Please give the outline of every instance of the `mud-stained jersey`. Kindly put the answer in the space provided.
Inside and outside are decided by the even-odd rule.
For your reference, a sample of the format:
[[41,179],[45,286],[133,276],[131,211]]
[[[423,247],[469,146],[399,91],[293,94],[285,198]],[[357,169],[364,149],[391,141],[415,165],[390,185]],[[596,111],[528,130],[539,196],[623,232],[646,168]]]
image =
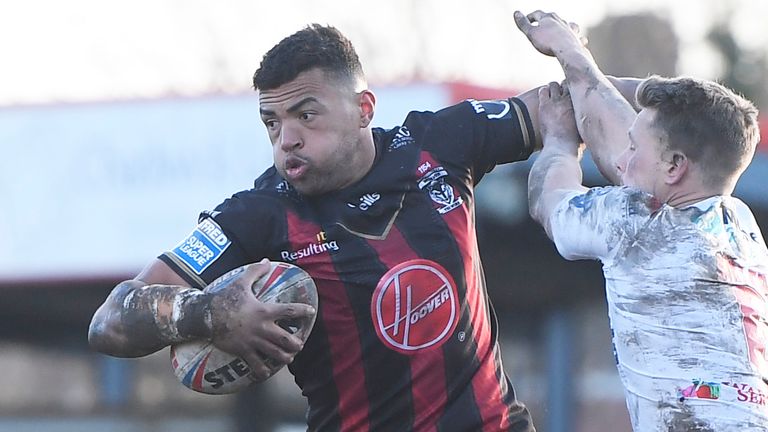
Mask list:
[[496,101],[467,101],[437,112],[412,112],[401,126],[390,130],[373,129],[377,157],[369,174],[349,188],[320,196],[302,197],[271,167],[256,181],[254,189],[240,192],[203,216],[193,234],[160,258],[194,286],[202,287],[230,269],[265,258],[294,263],[308,272],[316,282],[319,296],[318,318],[308,342],[289,367],[308,400],[308,426],[311,431],[488,431],[534,432],[527,409],[518,402],[501,365],[495,316],[488,300],[476,242],[473,186],[497,164],[528,158],[534,147],[533,127],[523,102],[514,98]]
[[635,432],[678,431],[768,431],[768,388],[765,381],[768,376],[765,347],[768,340],[768,282],[768,252],[752,213],[744,203],[734,197],[716,196],[684,208],[675,208],[660,203],[647,194],[624,187],[591,188],[587,193],[570,195],[557,206],[550,219],[553,238],[561,255],[568,259],[597,258],[603,265],[615,354]]

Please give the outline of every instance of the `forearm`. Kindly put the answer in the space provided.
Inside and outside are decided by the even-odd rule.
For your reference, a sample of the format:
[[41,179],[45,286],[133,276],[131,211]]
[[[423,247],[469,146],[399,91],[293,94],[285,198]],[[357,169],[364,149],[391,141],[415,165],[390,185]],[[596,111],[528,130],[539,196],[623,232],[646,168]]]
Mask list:
[[137,357],[152,353],[168,345],[196,339],[209,339],[211,334],[210,296],[199,290],[187,287],[167,285],[149,285],[137,280],[130,280],[117,285],[105,302],[94,315],[89,330],[89,342],[92,348],[100,352],[119,357]]
[[550,217],[556,206],[565,194],[571,191],[582,191],[587,189],[582,184],[582,172],[580,164],[578,151],[549,147],[545,146],[529,171],[528,186],[528,193],[529,209],[531,217],[542,225],[551,238],[549,223]]
[[623,95],[599,69],[588,50],[582,46],[565,51],[559,52],[557,57],[563,67],[573,106],[579,132],[591,152],[593,160],[602,174],[613,184],[619,184],[621,180],[615,162],[627,145],[627,133],[636,115],[635,110]]

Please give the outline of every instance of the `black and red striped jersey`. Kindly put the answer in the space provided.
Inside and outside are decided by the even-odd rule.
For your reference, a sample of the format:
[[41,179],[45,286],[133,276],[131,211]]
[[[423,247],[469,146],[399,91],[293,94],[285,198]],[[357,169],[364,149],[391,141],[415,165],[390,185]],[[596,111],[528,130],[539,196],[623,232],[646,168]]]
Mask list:
[[496,319],[487,295],[476,239],[473,188],[496,164],[526,159],[533,151],[534,133],[526,107],[519,99],[463,102],[436,112],[411,112],[399,128],[373,130],[377,153],[373,167],[359,182],[345,189],[318,196],[301,196],[271,167],[255,181],[255,188],[237,193],[211,211],[203,212],[197,227],[180,245],[159,257],[195,287],[203,287],[228,270],[265,258],[299,265],[315,279],[319,296],[318,318],[308,342],[289,367],[308,402],[308,428],[313,431],[534,431],[528,411],[517,399],[502,366],[498,344]]

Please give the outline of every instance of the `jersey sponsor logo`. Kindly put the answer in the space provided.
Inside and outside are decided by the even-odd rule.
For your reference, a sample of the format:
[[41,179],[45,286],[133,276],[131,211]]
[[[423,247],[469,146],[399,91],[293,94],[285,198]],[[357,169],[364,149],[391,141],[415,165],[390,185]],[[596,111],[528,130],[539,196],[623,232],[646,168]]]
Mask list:
[[466,100],[471,104],[474,110],[478,114],[485,114],[487,118],[491,120],[502,119],[511,119],[511,108],[509,102],[505,100],[487,100],[479,101],[472,99]]
[[453,186],[446,182],[447,172],[441,165],[425,173],[423,177],[419,179],[418,186],[422,190],[427,189],[430,197],[434,202],[441,206],[436,209],[440,214],[444,214],[458,207],[463,204],[463,199],[454,192]]
[[389,145],[386,151],[390,152],[394,150],[407,145],[413,142],[414,140],[409,129],[405,126],[401,126]]
[[737,401],[745,403],[749,403],[758,405],[765,406],[768,399],[765,388],[761,389],[745,383],[737,383],[723,382],[724,385],[734,388],[736,391],[737,397]]
[[347,206],[351,208],[357,208],[362,211],[366,211],[376,203],[382,196],[378,193],[371,193],[363,195],[359,198],[358,203],[347,203]]
[[281,258],[286,261],[293,262],[314,255],[331,251],[339,251],[340,248],[336,240],[332,240],[328,241],[324,231],[321,231],[316,235],[317,243],[308,243],[304,248],[293,251],[287,250],[280,251]]
[[231,243],[218,224],[213,219],[207,218],[202,220],[191,234],[171,252],[192,269],[195,273],[199,275],[207,268],[228,248]]
[[705,382],[698,379],[692,380],[692,385],[684,389],[678,390],[678,397],[680,401],[693,398],[700,399],[712,399],[714,400],[719,399],[721,389],[719,383],[713,382]]
[[290,194],[293,190],[293,188],[285,179],[277,184],[275,188],[278,193],[285,194]]
[[458,295],[455,283],[451,275],[441,266],[433,261],[422,259],[416,259],[401,263],[388,271],[379,281],[372,297],[371,312],[373,323],[379,338],[388,348],[406,354],[413,354],[419,350],[432,349],[440,346],[448,339],[455,329],[458,321]]
[[677,395],[680,402],[690,399],[699,399],[720,400],[765,406],[768,399],[768,390],[765,385],[759,383],[757,387],[750,384],[726,381],[718,382],[707,382],[700,379],[692,379],[692,385],[677,391]]

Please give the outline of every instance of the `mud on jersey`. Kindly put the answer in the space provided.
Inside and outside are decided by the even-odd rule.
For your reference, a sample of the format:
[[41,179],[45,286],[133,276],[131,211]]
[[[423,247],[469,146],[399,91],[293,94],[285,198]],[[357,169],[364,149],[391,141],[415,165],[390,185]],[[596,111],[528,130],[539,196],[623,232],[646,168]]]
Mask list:
[[574,194],[561,201],[550,220],[554,240],[561,254],[568,259],[596,258],[602,262],[615,352],[620,376],[624,385],[634,431],[768,431],[768,387],[765,383],[768,373],[765,345],[768,340],[768,251],[752,214],[744,203],[733,197],[716,196],[685,208],[674,208],[658,202],[649,195],[627,188],[593,188],[584,194]]
[[196,230],[176,248],[160,257],[193,286],[202,287],[231,268],[265,258],[297,264],[313,276],[319,291],[319,316],[309,340],[290,368],[309,403],[308,424],[311,431],[534,431],[526,408],[517,401],[503,369],[498,347],[495,317],[487,297],[475,233],[473,187],[494,165],[528,158],[534,146],[533,130],[525,105],[515,99],[495,101],[467,101],[437,112],[410,112],[402,126],[389,130],[373,129],[377,153],[373,169],[350,188],[316,197],[302,197],[272,167],[256,180],[254,189],[237,193],[212,211],[204,213]]

